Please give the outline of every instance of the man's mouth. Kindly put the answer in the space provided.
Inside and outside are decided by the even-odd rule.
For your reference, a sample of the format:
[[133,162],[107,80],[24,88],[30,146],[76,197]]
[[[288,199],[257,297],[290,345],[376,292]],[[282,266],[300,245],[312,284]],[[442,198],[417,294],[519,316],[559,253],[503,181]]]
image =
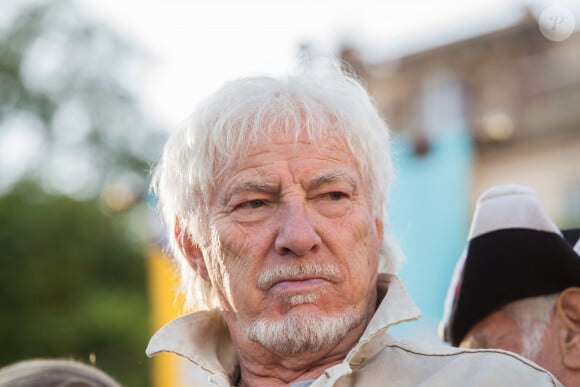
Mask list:
[[275,291],[288,292],[307,292],[319,289],[322,286],[329,284],[329,281],[323,278],[317,277],[312,278],[302,278],[284,279],[280,281],[273,284],[270,289]]
[[296,292],[316,290],[323,286],[333,283],[338,282],[340,275],[340,271],[335,266],[316,263],[304,263],[299,265],[291,264],[270,268],[260,274],[257,279],[258,287],[266,291],[271,290]]

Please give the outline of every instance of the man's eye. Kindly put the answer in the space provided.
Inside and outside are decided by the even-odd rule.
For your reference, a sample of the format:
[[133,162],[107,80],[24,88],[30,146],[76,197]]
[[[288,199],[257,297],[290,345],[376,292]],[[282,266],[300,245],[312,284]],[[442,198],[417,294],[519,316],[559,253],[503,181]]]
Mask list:
[[231,209],[231,213],[236,221],[249,223],[262,221],[272,214],[271,213],[274,204],[266,198],[262,199],[254,199],[243,201],[241,201]]
[[331,200],[339,200],[345,197],[346,195],[342,192],[330,192],[325,195]]
[[262,207],[265,204],[263,200],[259,200],[255,199],[257,200],[253,200],[246,202],[247,207],[254,209]]

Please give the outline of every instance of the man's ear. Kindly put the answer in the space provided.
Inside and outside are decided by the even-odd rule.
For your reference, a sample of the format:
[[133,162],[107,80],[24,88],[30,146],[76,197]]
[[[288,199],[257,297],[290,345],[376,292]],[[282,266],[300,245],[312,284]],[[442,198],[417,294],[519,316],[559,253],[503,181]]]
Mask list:
[[176,220],[174,230],[174,235],[181,252],[193,270],[205,280],[209,282],[210,281],[209,276],[201,248],[192,239],[188,232],[182,232],[180,223]]
[[558,337],[562,361],[566,368],[580,370],[580,287],[569,287],[560,294],[557,301],[557,315],[561,323],[560,328],[559,337]]

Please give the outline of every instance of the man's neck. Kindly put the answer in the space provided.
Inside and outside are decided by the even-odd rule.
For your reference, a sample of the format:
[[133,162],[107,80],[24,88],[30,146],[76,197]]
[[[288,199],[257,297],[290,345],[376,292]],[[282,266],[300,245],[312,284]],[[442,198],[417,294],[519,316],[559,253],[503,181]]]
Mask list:
[[239,358],[240,372],[241,379],[239,383],[240,386],[284,386],[301,381],[316,379],[329,368],[342,362],[351,349],[355,346],[368,323],[368,319],[364,321],[349,331],[346,336],[334,345],[310,352],[303,352],[291,355],[276,353],[255,342],[248,340],[235,344]]
[[300,361],[287,361],[276,364],[269,365],[253,363],[240,363],[241,371],[241,377],[239,385],[244,387],[257,386],[286,386],[300,381],[313,380],[323,374],[325,370],[341,362],[345,356],[337,356],[332,359],[324,358],[324,362],[314,363],[309,363],[308,360]]

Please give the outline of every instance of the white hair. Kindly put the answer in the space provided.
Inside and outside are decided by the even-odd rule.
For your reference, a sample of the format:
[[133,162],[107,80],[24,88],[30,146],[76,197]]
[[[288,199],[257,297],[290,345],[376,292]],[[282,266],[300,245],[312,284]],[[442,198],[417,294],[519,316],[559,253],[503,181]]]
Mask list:
[[554,306],[560,293],[552,294],[527,298],[510,303],[503,307],[508,317],[516,323],[520,329],[521,333],[522,352],[521,355],[532,360],[536,358],[541,350],[541,343],[551,319]]
[[[233,166],[253,146],[282,131],[296,139],[303,136],[314,143],[328,141],[329,135],[343,139],[357,162],[359,170],[369,188],[372,199],[371,207],[376,214],[381,214],[393,174],[390,156],[388,129],[364,87],[352,76],[335,65],[325,71],[307,71],[281,78],[265,77],[243,78],[229,82],[206,99],[195,109],[180,128],[172,133],[165,146],[161,159],[153,173],[152,187],[159,200],[159,205],[169,238],[168,248],[177,261],[181,279],[181,291],[184,295],[185,307],[211,308],[219,306],[211,286],[192,270],[178,247],[178,240],[188,232],[190,239],[201,246],[211,243],[208,217],[210,201],[224,172]],[[403,256],[387,232],[379,256],[379,271],[395,273]],[[174,230],[179,230],[181,234],[176,236]]]
[[64,359],[28,359],[0,368],[0,386],[21,387],[63,387],[67,386],[88,387],[121,387],[114,379],[104,372],[92,366],[77,361]]

